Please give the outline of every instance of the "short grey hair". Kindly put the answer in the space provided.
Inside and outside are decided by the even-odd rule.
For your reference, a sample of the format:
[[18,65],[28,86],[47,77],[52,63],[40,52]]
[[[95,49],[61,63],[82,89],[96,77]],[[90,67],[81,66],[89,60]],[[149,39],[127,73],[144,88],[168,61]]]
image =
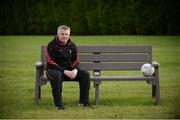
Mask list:
[[65,25],[60,25],[62,26],[59,26],[57,30],[57,35],[59,32],[59,30],[64,29],[62,30],[67,30],[71,31],[70,27],[69,27]]

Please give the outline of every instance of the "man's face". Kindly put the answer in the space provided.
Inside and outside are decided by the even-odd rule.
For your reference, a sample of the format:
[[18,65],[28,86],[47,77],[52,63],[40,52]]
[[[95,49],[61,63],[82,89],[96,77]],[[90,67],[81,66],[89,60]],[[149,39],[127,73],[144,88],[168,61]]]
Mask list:
[[64,30],[65,29],[61,29],[59,30],[57,35],[59,39],[62,44],[66,44],[69,39],[70,35],[70,31],[68,29]]

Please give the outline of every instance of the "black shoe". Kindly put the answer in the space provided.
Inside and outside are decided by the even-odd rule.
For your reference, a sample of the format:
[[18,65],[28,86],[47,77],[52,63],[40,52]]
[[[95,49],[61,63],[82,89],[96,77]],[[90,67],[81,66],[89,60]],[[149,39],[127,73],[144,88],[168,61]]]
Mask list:
[[85,107],[88,107],[93,106],[91,104],[87,103],[80,103],[77,105]]
[[56,106],[56,109],[61,110],[65,110],[64,106],[62,105],[58,106]]

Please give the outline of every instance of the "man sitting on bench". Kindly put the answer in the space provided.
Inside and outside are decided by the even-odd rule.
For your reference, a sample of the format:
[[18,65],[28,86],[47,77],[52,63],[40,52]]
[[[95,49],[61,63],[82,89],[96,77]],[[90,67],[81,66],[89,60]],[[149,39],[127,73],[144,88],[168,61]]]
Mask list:
[[79,82],[80,96],[79,105],[84,106],[89,106],[89,96],[90,82],[89,77],[90,77],[88,72],[80,69],[79,66],[79,59],[77,56],[77,51],[76,46],[72,41],[71,43],[70,34],[70,28],[67,26],[63,25],[58,27],[57,34],[53,40],[48,43],[46,55],[47,63],[47,67],[46,74],[48,78],[49,80],[50,78],[50,82],[52,89],[52,93],[54,100],[55,108],[63,110],[64,108],[62,100],[62,94],[61,96],[62,90],[62,85],[63,81],[77,81]]

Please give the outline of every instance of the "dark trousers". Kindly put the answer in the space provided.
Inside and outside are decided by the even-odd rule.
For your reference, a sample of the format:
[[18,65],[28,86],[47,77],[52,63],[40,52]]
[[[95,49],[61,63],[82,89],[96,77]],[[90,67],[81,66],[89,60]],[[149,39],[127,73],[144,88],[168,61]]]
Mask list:
[[90,76],[88,72],[83,70],[79,69],[76,77],[72,80],[67,77],[64,75],[58,70],[52,69],[48,69],[46,73],[48,78],[50,79],[51,89],[52,87],[52,93],[54,100],[55,106],[58,107],[56,106],[61,106],[62,104],[62,85],[63,81],[75,81],[79,82],[80,96],[80,101],[78,102],[83,103],[88,103],[89,101],[89,96],[90,82],[89,78]]

